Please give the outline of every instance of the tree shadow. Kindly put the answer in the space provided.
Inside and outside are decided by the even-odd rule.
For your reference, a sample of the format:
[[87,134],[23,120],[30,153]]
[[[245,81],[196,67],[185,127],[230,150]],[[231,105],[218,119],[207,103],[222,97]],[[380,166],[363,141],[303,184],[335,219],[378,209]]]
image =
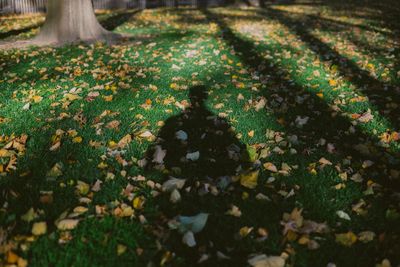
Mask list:
[[191,103],[190,107],[186,108],[183,113],[165,120],[165,125],[160,129],[156,143],[147,153],[147,158],[149,166],[159,170],[166,169],[171,175],[191,179],[215,179],[226,176],[233,176],[249,169],[250,165],[249,160],[249,156],[245,145],[236,138],[235,133],[227,121],[208,110],[205,103],[208,96],[206,86],[195,86],[189,89],[189,96]]
[[[351,157],[353,167],[368,159],[373,159],[376,164],[375,170],[361,170],[362,174],[377,178],[375,179],[386,188],[380,194],[377,211],[392,205],[395,201],[392,194],[400,189],[400,182],[394,178],[390,178],[389,169],[398,169],[398,153],[391,154],[387,149],[377,146],[370,136],[359,131],[352,133],[347,132],[351,124],[346,118],[337,115],[325,102],[307,91],[304,86],[290,80],[290,74],[283,69],[267,62],[264,57],[260,56],[253,42],[244,39],[235,34],[219,15],[214,14],[208,10],[203,10],[203,12],[211,22],[218,24],[222,31],[222,37],[233,49],[245,66],[251,71],[257,72],[262,80],[262,76],[268,77],[268,87],[271,92],[264,91],[261,93],[267,97],[270,109],[277,117],[281,117],[285,122],[285,131],[289,134],[294,134],[300,137],[305,144],[303,152],[299,157],[305,157],[310,156],[307,146],[311,144],[316,144],[322,138],[335,144],[337,156],[342,158]],[[391,246],[397,243],[394,237],[387,243],[375,248],[367,248],[369,255],[379,256],[384,250],[395,258],[399,258],[393,252]],[[307,116],[311,119],[308,124],[301,128],[289,123],[294,121],[299,117]],[[320,259],[342,254],[350,256],[348,250],[337,248],[335,253],[316,256]],[[393,232],[395,237],[399,230],[397,227],[392,228],[391,223],[381,225],[380,231]],[[357,149],[357,145],[362,143],[367,146],[370,151],[366,153]],[[358,247],[351,253],[365,253],[365,248]],[[280,208],[286,204],[283,203],[275,203],[275,210]],[[302,182],[296,182],[303,187],[307,187],[308,181]],[[359,266],[367,264],[360,261]],[[321,148],[322,152],[326,155],[325,150]],[[281,98],[279,102],[273,100]],[[320,153],[314,151],[310,153]]]
[[[326,1],[325,4],[328,7],[334,12],[345,12],[351,14],[352,17],[356,17],[371,20],[375,24],[383,26],[388,28],[397,33],[400,29],[400,25],[398,19],[398,13],[400,9],[397,1],[389,0],[384,0],[382,1],[342,1]],[[354,11],[358,10],[361,6],[361,10],[365,10],[368,12],[363,12],[363,14],[358,14]]]
[[137,9],[139,10],[129,11],[125,11],[112,16],[104,20],[99,21],[102,26],[106,29],[110,31],[112,31],[114,30],[121,25],[129,21],[134,16],[143,10]]
[[357,88],[369,98],[371,103],[377,106],[379,112],[391,122],[396,128],[400,127],[399,117],[397,115],[400,109],[400,108],[395,108],[388,110],[387,105],[389,101],[397,103],[400,101],[400,93],[394,85],[382,82],[371,76],[369,72],[361,69],[350,59],[340,54],[329,46],[321,41],[310,33],[308,28],[299,20],[295,19],[284,11],[277,10],[267,7],[264,14],[270,18],[278,21],[293,31],[299,37],[301,41],[305,42],[311,50],[317,54],[322,60],[328,60],[338,66],[338,72],[350,82],[357,86]]
[[[283,116],[286,122],[294,121],[299,116],[310,116],[310,123],[301,128],[293,127],[295,125],[287,125],[287,131],[302,136],[311,143],[318,142],[318,138],[324,138],[333,142],[342,153],[352,155],[355,159],[364,160],[368,158],[373,159],[380,163],[383,171],[390,166],[396,168],[399,162],[396,160],[398,153],[377,145],[372,137],[359,131],[352,133],[347,132],[352,123],[342,116],[338,116],[325,102],[307,91],[305,87],[289,79],[290,75],[284,70],[268,62],[257,53],[257,49],[253,43],[237,36],[223,20],[222,18],[214,14],[208,10],[202,10],[210,21],[215,22],[222,30],[222,37],[234,50],[243,62],[253,71],[257,71],[262,75],[269,77],[269,87],[271,92],[264,91],[262,92],[266,97],[274,99],[282,97],[285,101],[271,109],[278,116]],[[370,153],[363,152],[355,147],[360,143],[368,144],[370,147]],[[388,183],[395,188],[399,189],[400,185],[399,181],[389,179],[381,183]],[[353,63],[349,63],[352,68]],[[330,121],[329,125],[325,121]],[[299,98],[304,100],[299,101]]]
[[0,40],[5,39],[9,37],[14,36],[31,31],[32,30],[39,28],[42,24],[35,24],[37,25],[33,25],[20,29],[15,29],[5,32],[0,32]]

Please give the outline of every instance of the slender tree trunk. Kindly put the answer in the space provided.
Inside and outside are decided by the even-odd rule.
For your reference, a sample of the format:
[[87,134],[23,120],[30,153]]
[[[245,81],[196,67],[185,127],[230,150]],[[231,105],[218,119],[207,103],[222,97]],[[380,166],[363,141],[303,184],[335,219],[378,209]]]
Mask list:
[[104,29],[99,23],[96,18],[91,0],[49,0],[47,6],[47,14],[45,23],[41,29],[39,34],[33,41],[34,43],[43,44],[48,44],[55,43],[59,44],[80,41],[86,41],[91,42],[101,40],[107,41],[109,42],[115,39],[118,35]]

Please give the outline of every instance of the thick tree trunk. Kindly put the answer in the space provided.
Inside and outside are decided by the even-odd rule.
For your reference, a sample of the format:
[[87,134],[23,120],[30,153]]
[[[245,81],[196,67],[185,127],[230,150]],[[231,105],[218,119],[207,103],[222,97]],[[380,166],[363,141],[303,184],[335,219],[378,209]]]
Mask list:
[[91,0],[48,0],[47,14],[45,23],[41,29],[39,34],[33,41],[34,43],[41,44],[50,44],[55,43],[59,44],[80,41],[92,42],[95,41],[102,40],[110,42],[114,40],[118,35],[106,30],[100,25],[95,16]]

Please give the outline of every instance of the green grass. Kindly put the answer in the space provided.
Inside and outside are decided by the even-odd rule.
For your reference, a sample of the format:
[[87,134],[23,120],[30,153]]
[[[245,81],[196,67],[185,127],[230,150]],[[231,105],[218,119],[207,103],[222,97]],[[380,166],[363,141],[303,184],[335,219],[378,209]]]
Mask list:
[[[28,136],[24,150],[6,147],[6,151],[15,151],[15,168],[1,172],[0,247],[1,260],[6,264],[11,251],[29,262],[29,266],[144,266],[151,262],[157,267],[168,257],[167,266],[193,266],[206,253],[209,257],[202,266],[244,266],[253,254],[287,255],[287,266],[326,266],[330,262],[340,266],[374,266],[386,258],[395,266],[400,263],[400,224],[398,199],[399,177],[398,104],[399,71],[398,27],[387,22],[378,11],[365,7],[359,10],[339,9],[334,5],[290,5],[245,9],[219,8],[206,10],[186,9],[160,9],[100,14],[98,19],[109,29],[133,35],[129,41],[111,46],[100,44],[0,51],[0,150],[14,137]],[[140,168],[137,161],[143,158],[153,142],[136,136],[146,130],[157,136],[162,121],[182,113],[177,104],[188,100],[189,87],[203,84],[208,90],[207,108],[215,114],[224,115],[241,143],[247,145],[250,154],[264,147],[270,150],[268,157],[259,159],[260,172],[256,189],[246,188],[236,181],[228,191],[201,196],[195,191],[181,191],[182,199],[177,205],[170,202],[168,193],[154,194],[167,177],[167,173]],[[167,221],[178,215],[193,215],[200,212],[210,213],[205,229],[196,235],[197,247],[189,248],[183,244],[181,234],[168,228]],[[304,219],[328,225],[330,232],[305,234],[297,233],[283,234],[282,216],[296,208],[301,209]],[[18,18],[0,29],[0,36],[6,40],[22,39],[34,35],[38,30],[29,28],[43,20],[37,16],[32,22],[25,18]],[[88,211],[77,215],[80,221],[77,227],[69,231],[58,230],[55,224],[62,214],[70,216],[76,206],[88,207]],[[360,240],[348,247],[336,241],[336,234],[350,232],[356,235],[364,231],[375,232],[374,239],[365,243]],[[130,206],[135,197],[146,199],[142,208],[136,208],[132,218],[117,216],[116,208]],[[33,222],[47,222],[47,233],[39,237],[31,235]],[[280,170],[287,164],[291,169],[288,174],[271,172],[261,166],[270,161]],[[130,133],[133,139],[126,148],[117,149],[113,144]],[[76,187],[83,182],[91,187],[98,179],[103,182],[100,191]],[[28,223],[20,218],[32,207],[38,216]],[[300,238],[314,240],[320,246],[312,250],[301,242]],[[242,212],[240,218],[225,214],[235,204]],[[370,110],[374,118],[362,123],[356,118]],[[10,155],[0,158],[0,171],[8,166]],[[244,226],[255,228],[246,236],[240,236],[239,231]],[[54,177],[48,173],[57,163],[62,171]],[[261,99],[266,99],[266,106],[256,112],[255,105]],[[260,241],[259,228],[268,230],[268,238]],[[364,200],[363,212],[357,213],[352,207]],[[339,218],[336,211],[345,211],[352,221]],[[298,117],[310,119],[300,128],[295,122]],[[60,137],[62,145],[54,151],[49,150]],[[128,183],[134,186],[130,194],[122,194]],[[257,200],[259,192],[269,197],[271,201]],[[360,183],[349,179],[356,174],[363,178]],[[83,142],[73,142],[74,134],[74,129]],[[323,157],[333,164],[324,166],[319,161]],[[106,127],[111,121],[119,121],[118,127]],[[68,101],[69,93],[80,98]],[[219,259],[218,253],[226,255],[230,259]],[[144,181],[134,180],[139,175],[146,177]],[[372,166],[364,166],[368,160],[375,162]],[[127,251],[117,253],[122,244]],[[336,149],[328,152],[328,143]],[[13,31],[16,27],[27,31]],[[60,129],[66,133],[57,136]],[[22,109],[29,102],[29,109]]]

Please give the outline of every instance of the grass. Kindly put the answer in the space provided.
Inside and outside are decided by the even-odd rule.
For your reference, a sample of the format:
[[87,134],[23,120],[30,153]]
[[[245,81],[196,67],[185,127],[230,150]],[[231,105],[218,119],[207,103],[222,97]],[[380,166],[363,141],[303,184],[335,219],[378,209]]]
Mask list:
[[[327,266],[329,262],[341,266],[374,266],[386,259],[394,266],[400,263],[399,229],[399,124],[398,113],[399,73],[398,24],[368,6],[358,9],[333,5],[299,5],[241,9],[230,8],[198,9],[159,9],[100,14],[99,19],[106,28],[133,35],[129,42],[111,46],[100,44],[0,51],[0,172],[1,202],[0,255],[4,264],[27,260],[31,266],[143,266],[148,264],[174,266],[196,265],[203,254],[209,258],[200,264],[207,266],[246,265],[248,259],[257,254],[278,255],[286,259],[287,266]],[[159,190],[168,175],[179,176],[176,170],[157,171],[141,167],[140,160],[146,157],[154,144],[154,138],[169,118],[182,116],[182,106],[189,104],[188,91],[195,85],[203,85],[208,91],[207,110],[225,119],[232,127],[238,142],[245,146],[259,173],[256,188],[249,188],[236,181],[225,190],[217,189],[212,181],[198,180],[199,184],[193,182],[199,173],[186,174],[194,187],[181,191],[181,202],[170,203],[170,195]],[[168,227],[168,221],[178,215],[194,215],[200,212],[210,213],[206,226],[196,237],[197,246],[191,249],[182,243],[182,234]],[[34,35],[43,18],[37,15],[32,21],[25,17],[1,18],[0,37],[6,40],[24,39]],[[68,230],[57,229],[58,222],[65,217],[79,220],[78,225]],[[47,222],[46,234],[34,236],[31,232],[34,222]],[[321,231],[314,227],[310,233],[302,231],[306,221],[321,224],[330,231]],[[284,225],[302,219],[303,223],[284,233]],[[241,217],[227,215],[233,204],[241,210]],[[201,194],[204,184],[208,184],[219,192]],[[127,134],[133,140],[124,145],[117,145]],[[344,211],[351,220],[340,218],[337,211]],[[268,162],[277,167],[277,171],[265,167]],[[97,181],[102,181],[100,189],[92,187]],[[148,130],[153,136],[140,135]],[[24,216],[32,208],[34,215]],[[270,200],[260,200],[261,193]]]

